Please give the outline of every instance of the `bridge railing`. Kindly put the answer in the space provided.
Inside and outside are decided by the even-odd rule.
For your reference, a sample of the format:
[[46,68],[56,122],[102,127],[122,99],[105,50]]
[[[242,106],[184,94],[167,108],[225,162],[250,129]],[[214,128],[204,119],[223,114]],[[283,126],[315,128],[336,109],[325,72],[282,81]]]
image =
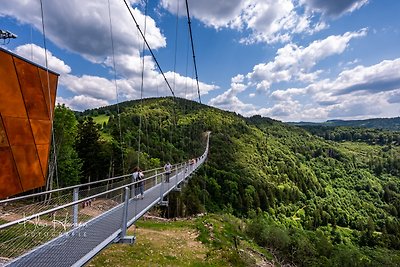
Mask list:
[[[75,228],[84,227],[87,222],[100,216],[104,213],[120,205],[124,202],[124,196],[125,188],[129,186],[131,193],[135,192],[135,187],[139,182],[143,182],[146,191],[163,182],[165,175],[163,168],[158,168],[145,171],[145,179],[136,182],[132,180],[131,174],[65,188],[4,200],[0,202],[0,266],[2,261],[6,262],[40,246],[53,239],[70,232]],[[187,162],[173,165],[173,171],[172,176],[179,172],[188,171],[196,165],[192,165]],[[196,159],[198,164],[204,160],[206,154]],[[162,184],[164,190],[173,185],[167,184]],[[161,200],[164,193],[160,191]],[[47,197],[52,194],[51,198]],[[134,197],[133,193],[130,197]]]

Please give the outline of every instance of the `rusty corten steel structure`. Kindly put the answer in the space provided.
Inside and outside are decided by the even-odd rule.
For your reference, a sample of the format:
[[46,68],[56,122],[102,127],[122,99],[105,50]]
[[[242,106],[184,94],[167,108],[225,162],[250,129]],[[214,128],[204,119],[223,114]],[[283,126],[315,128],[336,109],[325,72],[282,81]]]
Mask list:
[[51,141],[51,125],[52,121],[51,114],[54,109],[57,84],[59,75],[10,52],[0,48],[0,199],[43,186],[45,185],[48,169],[48,163]]

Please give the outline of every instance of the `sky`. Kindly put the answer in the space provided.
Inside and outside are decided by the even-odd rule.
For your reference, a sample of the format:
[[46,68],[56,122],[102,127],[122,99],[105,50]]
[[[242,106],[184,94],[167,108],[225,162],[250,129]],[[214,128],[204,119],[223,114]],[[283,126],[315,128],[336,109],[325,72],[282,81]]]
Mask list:
[[[283,121],[324,121],[332,119],[359,119],[400,116],[400,0],[390,0],[188,0],[202,104],[240,113],[244,116],[260,115]],[[45,67],[45,43],[49,68],[60,74],[56,102],[63,103],[74,110],[84,110],[143,97],[172,96],[171,92],[147,48],[143,49],[143,40],[123,0],[42,0],[43,18],[39,0],[3,0],[0,12],[0,29],[10,31],[19,37],[0,46]],[[127,0],[128,6],[143,33],[176,96],[198,101],[197,89],[184,0],[151,0]]]

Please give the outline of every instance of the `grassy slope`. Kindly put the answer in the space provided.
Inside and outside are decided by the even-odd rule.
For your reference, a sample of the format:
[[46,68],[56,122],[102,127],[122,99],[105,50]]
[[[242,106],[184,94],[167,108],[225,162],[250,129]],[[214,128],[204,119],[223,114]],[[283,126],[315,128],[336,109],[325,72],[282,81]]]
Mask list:
[[100,115],[93,117],[94,122],[98,124],[103,125],[104,122],[107,123],[109,119],[109,116],[104,114],[100,114]]
[[[136,234],[137,239],[135,245],[127,245],[113,244],[93,259],[88,265],[93,267],[106,266],[249,266],[257,263],[263,266],[272,266],[270,262],[263,256],[266,252],[255,244],[245,238],[245,237],[238,228],[241,224],[239,220],[226,215],[207,215],[199,218],[180,221],[159,222],[152,220],[142,220],[138,222],[136,232],[132,227],[127,234]],[[236,237],[236,249],[234,237]]]

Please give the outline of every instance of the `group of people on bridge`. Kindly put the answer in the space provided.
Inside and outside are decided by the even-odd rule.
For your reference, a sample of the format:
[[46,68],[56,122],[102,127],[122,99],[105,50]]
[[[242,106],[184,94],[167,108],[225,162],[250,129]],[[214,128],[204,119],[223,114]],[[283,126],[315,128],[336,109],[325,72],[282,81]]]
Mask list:
[[[141,170],[138,166],[133,169],[132,178],[133,182],[139,182],[135,184],[135,191],[134,196],[135,198],[139,198],[139,194],[141,199],[145,198],[144,197],[144,175],[143,170]],[[171,172],[172,174],[172,165],[168,161],[164,166],[164,171],[165,177],[164,182],[169,183]]]

